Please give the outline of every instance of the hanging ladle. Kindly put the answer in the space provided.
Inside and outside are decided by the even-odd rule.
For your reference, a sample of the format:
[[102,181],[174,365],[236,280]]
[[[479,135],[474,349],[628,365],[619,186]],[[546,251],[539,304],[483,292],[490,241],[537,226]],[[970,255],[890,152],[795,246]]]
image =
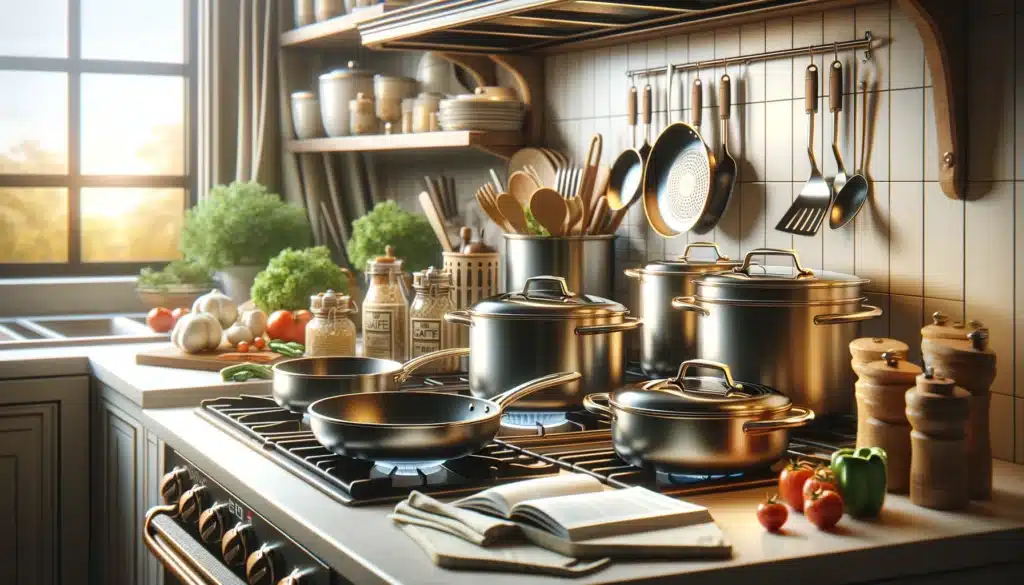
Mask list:
[[[862,84],[863,119],[860,164],[860,168],[856,174],[848,179],[835,196],[829,213],[829,224],[831,229],[839,229],[851,222],[863,206],[869,194],[869,184],[865,176],[866,166],[868,113],[867,94],[867,78]],[[833,65],[833,74],[830,94],[835,91],[839,98],[833,98],[833,104],[839,103],[841,109],[842,83],[841,68],[837,76],[836,65],[840,62],[836,60]],[[839,158],[838,148],[834,146],[837,163],[841,172],[845,171]],[[838,132],[838,115],[836,115],[834,137]]]

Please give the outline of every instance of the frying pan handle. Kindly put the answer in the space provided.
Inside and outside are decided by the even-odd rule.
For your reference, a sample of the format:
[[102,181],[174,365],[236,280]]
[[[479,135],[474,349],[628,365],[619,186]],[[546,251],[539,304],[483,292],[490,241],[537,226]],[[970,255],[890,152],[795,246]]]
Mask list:
[[838,314],[830,314],[816,315],[813,320],[815,325],[828,325],[854,323],[875,318],[881,316],[883,312],[881,308],[869,305],[862,305],[863,310],[854,313]]
[[742,428],[744,433],[754,435],[769,433],[778,430],[795,428],[805,426],[814,420],[814,413],[809,409],[793,406],[789,412],[789,416],[783,418],[777,419],[751,420],[744,423]]
[[638,280],[642,280],[643,276],[642,272],[638,269],[634,268],[623,269],[623,274],[628,278]]
[[696,304],[696,299],[692,296],[683,296],[673,298],[671,302],[672,308],[680,310],[699,313],[702,316],[706,317],[711,315],[709,310]]
[[798,252],[792,249],[758,248],[748,252],[745,256],[742,266],[734,268],[734,272],[749,274],[749,269],[752,264],[751,259],[755,256],[773,256],[788,257],[792,259],[799,276],[810,276],[814,274],[812,270],[804,267],[800,262]]
[[421,356],[414,358],[403,364],[402,368],[396,375],[396,383],[401,384],[419,368],[432,362],[448,358],[457,357],[464,357],[470,354],[470,348],[449,348],[425,354]]
[[461,310],[447,312],[444,316],[444,320],[448,323],[459,325],[472,326],[472,319],[468,311]]
[[702,121],[702,111],[703,83],[698,76],[694,81],[691,90],[691,117],[692,125],[699,129]]
[[583,406],[588,412],[614,420],[614,414],[610,407],[604,404],[599,403],[598,401],[606,403],[609,402],[610,395],[606,392],[598,393],[589,394],[583,397]]
[[548,375],[526,382],[498,395],[491,398],[490,400],[495,403],[500,411],[504,411],[504,409],[518,400],[536,392],[549,388],[580,380],[583,376],[578,372],[563,372]]
[[634,317],[625,317],[623,322],[614,324],[587,326],[580,326],[575,329],[575,335],[590,335],[612,333],[628,331],[634,330],[642,326],[644,320]]
[[635,86],[631,86],[628,93],[627,105],[628,107],[628,125],[634,128],[637,124],[637,90]]

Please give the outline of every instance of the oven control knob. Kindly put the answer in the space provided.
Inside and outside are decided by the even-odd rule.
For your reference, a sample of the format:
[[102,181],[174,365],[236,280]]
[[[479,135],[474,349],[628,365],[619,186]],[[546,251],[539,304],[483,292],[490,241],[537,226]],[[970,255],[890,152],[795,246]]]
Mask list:
[[246,563],[246,579],[249,585],[275,585],[280,568],[279,566],[280,562],[279,556],[272,546],[265,544],[248,556]]
[[197,522],[201,512],[205,506],[208,496],[208,492],[207,488],[201,485],[197,485],[184,492],[180,498],[178,504],[178,509],[181,520],[188,524],[193,524]]
[[198,527],[202,540],[208,544],[214,544],[220,541],[226,530],[227,523],[229,519],[229,512],[227,504],[223,503],[218,503],[200,513]]
[[173,504],[177,502],[185,490],[192,485],[187,469],[183,467],[177,467],[164,475],[159,486],[161,496],[165,504]]
[[226,564],[234,568],[244,566],[247,558],[252,551],[256,548],[257,540],[251,524],[240,522],[226,532],[223,536],[221,546],[222,555]]

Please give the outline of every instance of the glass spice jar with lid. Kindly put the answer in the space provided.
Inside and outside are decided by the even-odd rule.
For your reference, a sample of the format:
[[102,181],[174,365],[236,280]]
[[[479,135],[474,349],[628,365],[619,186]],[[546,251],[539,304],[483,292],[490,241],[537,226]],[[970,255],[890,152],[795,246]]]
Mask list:
[[406,328],[408,316],[408,302],[404,292],[401,262],[393,256],[393,247],[386,245],[385,254],[367,262],[366,272],[369,279],[369,284],[363,304],[362,315],[364,356],[404,361],[407,357],[407,339]]
[[354,302],[349,296],[329,290],[310,297],[310,309],[314,318],[306,325],[305,336],[306,355],[315,357],[332,356],[354,356],[356,352],[356,328],[350,317],[359,310]]
[[[450,272],[432,267],[413,274],[413,286],[415,295],[409,310],[409,333],[408,346],[410,359],[435,351],[455,347],[457,336],[457,326],[444,320],[444,315],[455,308],[450,296],[452,282]],[[422,367],[418,371],[425,373],[439,373],[457,371],[459,364],[458,357],[438,361]]]

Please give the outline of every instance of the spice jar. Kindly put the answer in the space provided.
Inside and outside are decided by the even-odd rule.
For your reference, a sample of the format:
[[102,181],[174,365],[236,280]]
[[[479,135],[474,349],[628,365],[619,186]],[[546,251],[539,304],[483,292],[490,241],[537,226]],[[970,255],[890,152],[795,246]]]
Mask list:
[[362,310],[363,342],[363,352],[365,356],[402,361],[406,360],[407,349],[406,326],[408,315],[408,302],[403,289],[402,282],[401,262],[394,257],[392,247],[387,245],[385,255],[368,261],[366,272],[370,280]]
[[305,336],[306,355],[314,357],[327,356],[354,356],[356,352],[356,328],[350,317],[358,309],[349,296],[329,290],[311,297],[310,308],[314,318],[306,325]]
[[[452,282],[451,274],[447,271],[430,267],[424,271],[413,273],[413,285],[415,296],[409,310],[410,325],[408,346],[410,359],[443,349],[454,347],[457,339],[457,325],[446,322],[443,316],[448,312],[456,310],[450,296]],[[456,371],[459,365],[458,358],[451,358],[432,363],[419,369],[424,373],[438,373]]]
[[349,101],[350,125],[350,133],[353,135],[364,135],[377,133],[377,121],[374,111],[374,102],[363,93],[359,92],[355,99]]
[[430,114],[439,112],[440,101],[445,97],[442,93],[420,93],[414,101],[413,110],[413,132],[426,132],[431,131],[430,120]]

